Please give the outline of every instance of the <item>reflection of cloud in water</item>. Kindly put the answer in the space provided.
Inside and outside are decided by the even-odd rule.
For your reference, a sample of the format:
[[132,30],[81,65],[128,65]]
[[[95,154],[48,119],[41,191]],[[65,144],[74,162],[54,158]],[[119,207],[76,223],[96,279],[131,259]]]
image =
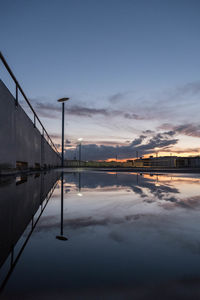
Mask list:
[[[154,177],[154,176],[147,177],[147,178],[140,175],[131,173],[132,174],[126,173],[127,174],[121,173],[115,173],[115,174],[103,172],[84,172],[80,173],[76,172],[77,173],[65,173],[65,181],[68,185],[72,184],[77,186],[77,188],[88,189],[95,189],[99,188],[106,191],[111,187],[114,189],[130,188],[134,193],[138,195],[142,198],[147,198],[149,197],[148,193],[150,193],[154,196],[155,200],[168,200],[175,198],[176,197],[168,194],[178,194],[180,190],[170,185],[168,177],[166,185],[163,183],[158,185],[158,176]],[[152,203],[154,201],[152,200],[145,200],[149,203]]]
[[165,201],[169,201],[169,203],[162,203],[162,207],[164,207],[166,209],[173,209],[175,207],[179,207],[187,209],[194,209],[199,206],[200,206],[200,195],[197,196],[180,199],[174,198],[172,197],[168,199],[165,199]]
[[[145,177],[135,174],[123,174],[89,173],[84,172],[80,174],[76,173],[71,173],[65,174],[65,188],[69,190],[71,186],[77,190],[80,186],[84,189],[81,201],[77,196],[68,194],[68,199],[65,206],[67,212],[64,217],[64,227],[67,232],[71,231],[71,234],[78,235],[82,232],[87,235],[99,232],[104,232],[109,240],[118,243],[123,243],[128,242],[133,238],[137,240],[137,236],[141,239],[150,236],[153,241],[161,240],[161,248],[162,242],[179,248],[183,248],[192,253],[196,254],[200,254],[200,233],[193,230],[198,226],[197,212],[200,205],[200,195],[194,193],[191,197],[184,193],[185,190],[180,189],[180,185],[175,185],[175,181],[170,182],[169,178],[165,181],[159,181],[157,177]],[[60,223],[60,218],[59,213],[54,216],[44,216],[35,231],[46,232],[59,229]],[[198,181],[192,188],[196,188],[195,192],[198,193]],[[187,181],[185,177],[184,188]],[[101,190],[105,192],[102,195]],[[131,193],[126,191],[128,190],[133,192]],[[191,186],[189,181],[188,186]]]
[[[145,187],[148,183],[152,183],[155,188],[155,184],[157,181],[157,177],[152,176],[147,178],[143,176],[137,174],[129,173],[120,173],[112,174],[104,172],[76,172],[74,173],[66,173],[64,174],[65,182],[69,184],[70,183],[76,184],[78,187],[80,183],[82,188],[89,188],[93,189],[98,187],[105,188],[103,187],[114,186],[118,186],[131,187],[136,185]],[[165,184],[163,183],[164,186],[169,185],[169,181]]]
[[[138,238],[142,240],[147,238],[150,238],[157,243],[157,241],[161,239],[161,246],[164,242],[168,245],[172,245],[176,248],[184,249],[196,255],[200,255],[200,231],[196,228],[197,222],[195,218],[194,224],[190,214],[190,216],[177,216],[175,221],[172,215],[142,213],[138,213],[134,214],[128,214],[121,217],[110,216],[98,217],[87,216],[70,218],[64,220],[64,231],[68,232],[71,231],[75,233],[77,230],[77,233],[83,230],[88,235],[95,234],[100,226],[105,228],[108,238],[118,243],[125,243],[132,239],[137,243]],[[58,229],[60,225],[59,219],[51,216],[45,216],[34,230],[43,233]],[[190,224],[188,227],[188,221]]]
[[106,192],[114,190],[119,190],[132,191],[141,198],[143,202],[151,204],[152,203],[157,202],[166,209],[171,209],[177,207],[188,209],[192,209],[198,206],[200,202],[200,197],[198,195],[181,199],[184,195],[180,194],[179,188],[174,184],[182,183],[190,185],[192,183],[198,185],[200,180],[199,178],[192,178],[189,174],[188,177],[180,177],[179,173],[176,178],[175,175],[163,175],[141,174],[141,175],[134,173],[123,173],[99,172],[83,172],[65,173],[65,186],[68,186],[67,193],[75,189],[80,188],[87,190],[95,190],[102,191]]
[[[126,215],[122,217],[108,217],[100,218],[89,216],[67,219],[64,220],[64,224],[67,228],[76,229],[84,228],[92,226],[92,227],[99,226],[106,226],[115,224],[130,223],[138,220],[142,217],[144,217],[148,218],[153,215],[137,214],[133,214],[135,215]],[[50,231],[48,230],[52,228],[56,228],[59,226],[60,222],[59,220],[56,220],[54,216],[44,216],[40,223],[35,230],[36,231]]]
[[135,186],[131,186],[132,191],[133,191],[137,194],[139,194],[142,198],[147,197],[147,196],[140,187]]
[[118,243],[125,242],[125,240],[124,235],[121,234],[117,231],[113,231],[109,234],[109,238],[111,238],[113,240]]

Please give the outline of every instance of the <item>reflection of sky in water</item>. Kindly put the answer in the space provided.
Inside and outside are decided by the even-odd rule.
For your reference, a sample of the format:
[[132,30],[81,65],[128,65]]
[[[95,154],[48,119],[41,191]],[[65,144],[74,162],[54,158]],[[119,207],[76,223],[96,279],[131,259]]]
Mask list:
[[[68,237],[68,241],[64,242],[56,240],[55,236],[59,233],[60,219],[60,189],[56,189],[52,198],[42,217],[7,286],[6,293],[10,290],[35,293],[35,285],[39,292],[52,293],[58,291],[72,295],[84,290],[91,289],[104,291],[111,290],[113,294],[119,289],[129,294],[135,291],[141,295],[150,285],[153,293],[156,285],[156,292],[160,293],[159,286],[164,286],[167,290],[176,289],[180,283],[190,287],[190,284],[200,283],[200,193],[199,188],[200,178],[195,175],[161,175],[157,176],[130,174],[125,173],[111,174],[97,172],[65,173],[64,178],[64,235]],[[81,191],[82,197],[78,196]]]

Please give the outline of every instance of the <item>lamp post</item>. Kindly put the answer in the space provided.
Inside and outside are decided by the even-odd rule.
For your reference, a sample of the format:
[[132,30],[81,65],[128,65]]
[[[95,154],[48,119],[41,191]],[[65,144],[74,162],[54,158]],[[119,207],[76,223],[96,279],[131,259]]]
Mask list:
[[81,143],[83,139],[84,138],[80,138],[78,139],[79,143],[79,166],[80,168],[81,160]]
[[65,102],[69,100],[71,98],[61,98],[57,100],[58,102],[62,103],[62,161],[61,165],[63,169],[64,166],[64,106]]

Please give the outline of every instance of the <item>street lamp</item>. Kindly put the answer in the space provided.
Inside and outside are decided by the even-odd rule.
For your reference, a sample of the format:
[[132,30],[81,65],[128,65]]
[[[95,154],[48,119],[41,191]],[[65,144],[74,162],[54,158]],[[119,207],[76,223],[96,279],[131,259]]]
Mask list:
[[84,138],[80,138],[78,139],[79,143],[79,166],[80,168],[81,160],[81,143],[83,139]]
[[63,169],[64,165],[64,106],[65,102],[69,100],[71,98],[61,98],[57,100],[58,102],[62,103],[62,165],[61,165]]

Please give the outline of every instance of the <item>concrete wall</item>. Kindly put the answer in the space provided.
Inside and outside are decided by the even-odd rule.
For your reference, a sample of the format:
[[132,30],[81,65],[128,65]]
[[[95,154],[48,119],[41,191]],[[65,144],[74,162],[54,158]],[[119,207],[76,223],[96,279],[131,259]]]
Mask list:
[[39,130],[35,128],[33,123],[24,111],[20,105],[16,106],[14,98],[2,81],[0,79],[0,169],[16,168],[16,161],[28,163],[28,168],[35,168],[35,164],[40,164],[41,167],[46,167],[44,166],[53,167],[60,166],[61,162],[60,156],[56,153],[44,138],[41,134]]

